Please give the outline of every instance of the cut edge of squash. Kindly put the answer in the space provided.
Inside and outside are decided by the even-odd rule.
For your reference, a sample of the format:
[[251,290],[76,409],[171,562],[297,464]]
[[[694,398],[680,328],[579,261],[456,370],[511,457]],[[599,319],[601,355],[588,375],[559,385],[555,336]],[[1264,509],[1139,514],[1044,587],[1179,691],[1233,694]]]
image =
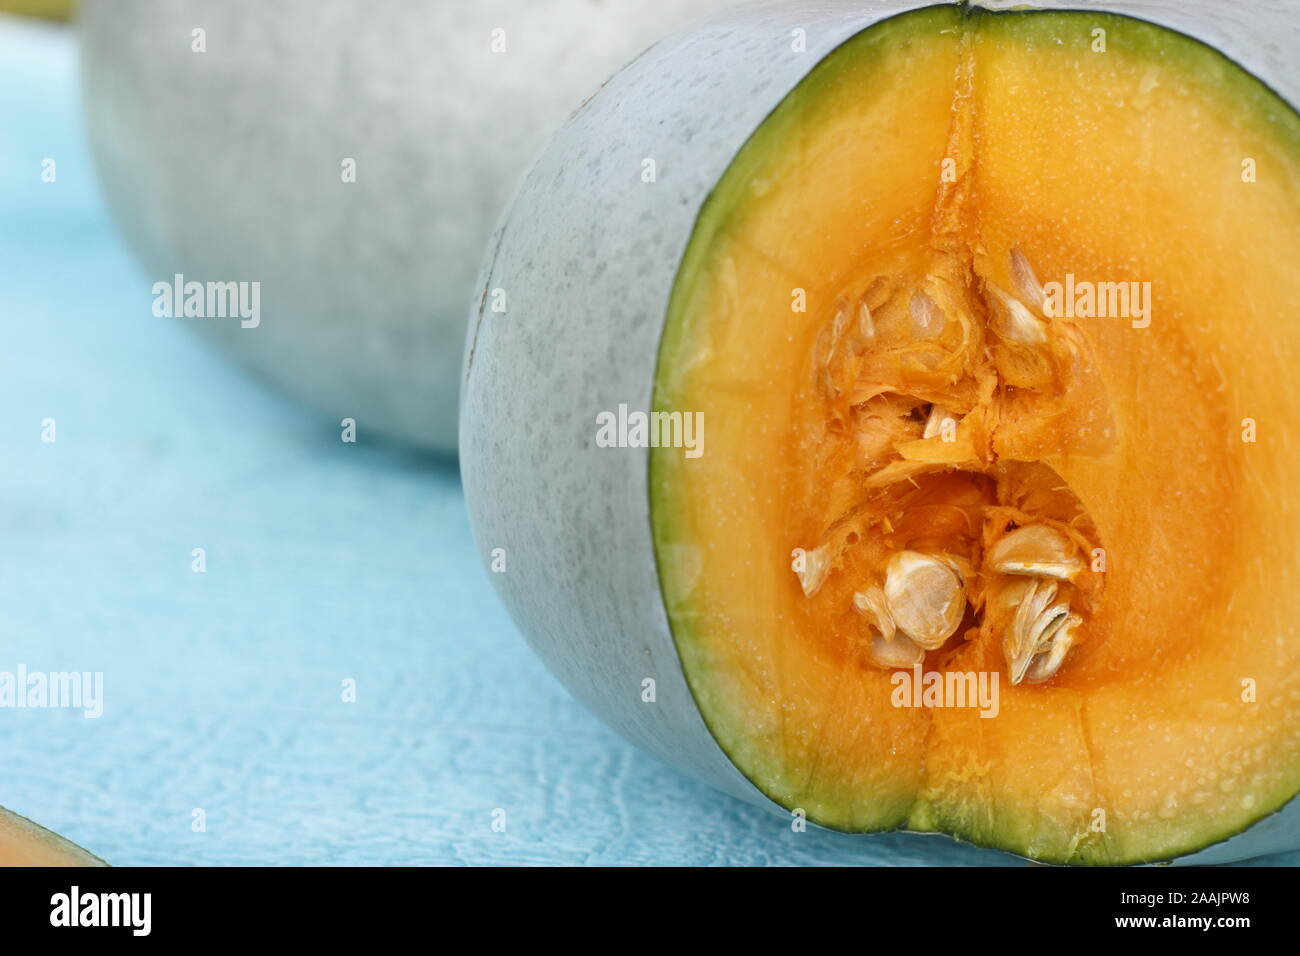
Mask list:
[[[852,38],[819,64],[751,137],[702,209],[678,275],[660,350],[654,409],[705,411],[709,453],[695,462],[663,447],[650,454],[651,517],[664,600],[689,686],[712,735],[741,771],[773,801],[835,830],[939,830],[970,842],[1053,862],[1116,863],[1172,858],[1226,838],[1277,809],[1300,790],[1300,741],[1285,730],[1300,713],[1300,638],[1268,594],[1279,578],[1243,555],[1250,546],[1286,574],[1292,561],[1278,526],[1296,528],[1296,515],[1274,489],[1286,465],[1261,453],[1243,462],[1226,431],[1242,407],[1280,423],[1289,397],[1259,380],[1286,381],[1284,357],[1269,368],[1256,340],[1231,337],[1196,297],[1239,290],[1259,328],[1292,290],[1279,267],[1295,249],[1300,121],[1271,91],[1208,46],[1154,25],[1109,14],[965,11],[933,6],[885,20]],[[1059,678],[1041,687],[1002,687],[1002,717],[984,721],[970,711],[890,708],[890,674],[863,666],[834,641],[847,628],[805,602],[790,571],[791,511],[809,507],[820,487],[797,467],[811,453],[803,365],[831,303],[865,269],[917,270],[929,257],[961,63],[974,62],[973,150],[970,243],[1001,279],[1012,247],[1027,253],[1042,273],[1115,274],[1136,263],[1143,274],[1171,276],[1152,244],[1193,257],[1165,305],[1168,316],[1147,342],[1125,339],[1116,328],[1089,329],[1117,432],[1106,451],[1047,460],[1089,506],[1115,560],[1154,567],[1158,559],[1188,561],[1184,575],[1146,581],[1130,567],[1107,573],[1106,639],[1085,643]],[[1185,188],[1239,145],[1277,174],[1239,208],[1228,208],[1222,190]],[[1142,449],[1162,425],[1145,391],[1197,411],[1188,433],[1215,453],[1185,447],[1157,457]],[[1228,626],[1229,601],[1210,586],[1224,571],[1219,552],[1245,564],[1235,618],[1275,641],[1208,644],[1210,628]],[[1190,521],[1162,492],[1189,466],[1207,478],[1187,542],[1150,540]],[[1097,114],[1132,134],[1136,109],[1146,121],[1130,147],[1073,108],[1085,80]],[[1250,670],[1267,689],[1255,711],[1240,710],[1240,681]],[[1251,222],[1274,227],[1285,240],[1274,244],[1232,243]],[[1191,610],[1159,614],[1174,579],[1188,582]],[[1133,174],[1176,155],[1189,170],[1173,169],[1161,186]],[[1082,165],[1051,149],[1103,136]],[[1109,59],[1088,60],[1086,47],[1098,23],[1108,32]],[[1126,235],[1111,232],[1123,207],[1142,211]],[[794,288],[808,294],[807,321],[789,310]],[[1218,134],[1185,141],[1189,115]],[[982,646],[965,653],[975,666],[996,667]],[[1150,607],[1136,606],[1139,587],[1161,587]],[[1276,351],[1300,359],[1294,335]],[[1107,811],[1104,832],[1094,830],[1096,809]],[[1237,367],[1260,372],[1224,383]],[[1090,188],[1106,200],[1083,202]]]

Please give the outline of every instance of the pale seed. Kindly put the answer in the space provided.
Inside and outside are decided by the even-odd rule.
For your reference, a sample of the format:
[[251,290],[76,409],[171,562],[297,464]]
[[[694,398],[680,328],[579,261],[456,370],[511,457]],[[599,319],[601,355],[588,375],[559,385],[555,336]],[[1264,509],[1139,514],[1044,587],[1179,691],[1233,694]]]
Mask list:
[[924,649],[902,635],[897,635],[894,640],[888,641],[880,633],[873,633],[869,650],[869,658],[873,664],[887,669],[910,668],[924,661]]
[[1071,614],[1068,603],[1051,604],[1057,593],[1057,583],[1051,580],[1032,579],[1015,585],[1016,594],[1006,594],[1002,599],[1016,603],[1016,614],[1004,635],[1003,647],[1012,683],[1017,685],[1028,678],[1031,684],[1048,680],[1058,670],[1074,640],[1073,632],[1082,621],[1077,615]]
[[1035,654],[1038,634],[1041,630],[1040,619],[1055,596],[1057,589],[1056,582],[1048,580],[1030,579],[1024,582],[1018,582],[1002,596],[1002,600],[1016,607],[1015,614],[1003,637],[1003,649],[1013,684],[1020,683],[1029,664]]
[[950,420],[956,423],[955,416],[945,407],[937,405],[932,405],[922,435],[923,439],[928,439],[938,436],[942,433],[945,421]]
[[805,596],[810,598],[815,595],[824,582],[829,572],[830,562],[827,552],[827,545],[818,548],[805,551],[802,570],[797,570],[796,573]]
[[1069,614],[1062,619],[1056,618],[1059,622],[1048,638],[1047,647],[1034,656],[1024,674],[1024,681],[1030,684],[1037,684],[1049,680],[1059,669],[1074,642],[1074,631],[1083,621],[1078,615]]
[[854,594],[854,607],[870,624],[870,642],[868,656],[872,663],[883,668],[909,668],[924,660],[924,649],[897,631],[883,593],[879,587],[872,587]]
[[965,611],[966,602],[963,579],[952,562],[942,558],[913,551],[902,551],[895,554],[887,565],[884,592],[887,607],[898,629],[922,648],[932,650],[941,646],[959,627]]
[[943,311],[926,292],[918,291],[909,300],[909,311],[913,321],[914,330],[917,338],[924,340],[934,339],[941,335],[946,325],[946,317]]
[[994,330],[1000,337],[1025,345],[1040,345],[1046,342],[1046,328],[1044,323],[1037,317],[1020,301],[994,284],[989,283],[988,288],[1001,308],[994,308]]
[[832,373],[832,366],[848,322],[850,311],[848,304],[841,298],[836,304],[836,312],[830,324],[822,330],[818,337],[817,344],[814,354],[817,359],[816,370],[820,384],[829,395],[836,396],[839,392]]
[[831,325],[831,331],[829,345],[825,358],[825,362],[828,366],[832,361],[837,351],[849,318],[849,305],[842,299],[836,303],[836,312]]
[[1005,574],[1043,576],[1070,581],[1083,570],[1083,562],[1078,556],[1073,542],[1062,532],[1048,525],[1027,525],[1009,533],[995,543],[988,553],[988,563],[997,571]]
[[1011,269],[1013,280],[1017,293],[1038,311],[1042,312],[1045,300],[1044,290],[1027,258],[1018,249],[1012,249],[1010,253]]
[[853,599],[856,610],[868,620],[874,630],[880,634],[886,642],[895,640],[896,628],[882,591],[877,587],[872,587],[864,591],[855,593]]
[[869,342],[875,339],[875,330],[873,316],[865,298],[860,301],[858,312],[858,316],[859,332],[862,338]]

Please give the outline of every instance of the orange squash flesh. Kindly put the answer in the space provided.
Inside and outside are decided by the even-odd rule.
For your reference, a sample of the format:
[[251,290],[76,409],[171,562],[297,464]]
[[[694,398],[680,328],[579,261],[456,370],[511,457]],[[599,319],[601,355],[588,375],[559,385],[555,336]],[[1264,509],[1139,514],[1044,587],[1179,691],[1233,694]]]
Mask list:
[[[1291,584],[1300,522],[1292,492],[1300,445],[1291,435],[1300,335],[1291,313],[1300,291],[1300,119],[1256,80],[1198,42],[1135,20],[1079,13],[965,14],[951,7],[896,17],[854,38],[816,68],[752,137],[706,205],[680,271],[660,354],[656,408],[704,412],[707,453],[695,460],[662,448],[651,453],[652,515],[666,606],[690,687],[713,734],[742,772],[777,802],[838,830],[931,829],[1048,861],[1098,863],[1171,858],[1223,839],[1278,808],[1300,789],[1300,595]],[[791,569],[792,551],[810,548],[863,499],[862,408],[851,389],[824,385],[826,329],[882,275],[909,295],[923,286],[948,314],[970,313],[992,356],[1007,345],[989,333],[991,288],[1016,289],[1013,250],[1041,279],[1150,282],[1150,326],[1120,316],[1052,321],[1053,348],[1068,325],[1078,361],[1043,390],[1013,387],[1015,360],[947,382],[881,356],[898,310],[880,312],[881,339],[862,345],[854,365],[916,399],[943,387],[967,404],[955,444],[902,449],[932,461],[898,511],[906,528],[890,537],[878,522],[845,549],[811,598]],[[942,649],[926,654],[925,671],[1000,673],[997,716],[966,707],[895,707],[893,672],[869,663],[853,595],[873,570],[879,548],[956,541],[979,561],[981,524],[993,519],[1015,480],[1036,507],[1058,492],[1081,509],[1074,522],[1104,554],[1104,571],[1086,571],[1089,605],[1077,645],[1047,683],[1011,685],[1001,644],[976,613]],[[1095,51],[1096,27],[1106,28],[1106,52]],[[1250,418],[1258,440],[1243,441]]]

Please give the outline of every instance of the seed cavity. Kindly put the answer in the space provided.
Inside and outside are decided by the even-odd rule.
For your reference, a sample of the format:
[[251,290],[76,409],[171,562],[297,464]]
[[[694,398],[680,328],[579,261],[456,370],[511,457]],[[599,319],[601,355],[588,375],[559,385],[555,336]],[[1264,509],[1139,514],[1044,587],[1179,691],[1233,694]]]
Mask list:
[[827,406],[826,431],[814,447],[818,462],[813,495],[825,489],[819,546],[805,552],[797,575],[805,597],[836,603],[851,601],[855,615],[837,615],[835,621],[857,622],[850,639],[876,668],[910,668],[963,632],[964,640],[984,642],[995,655],[1001,649],[1012,684],[1042,684],[1056,676],[1088,634],[1083,625],[1097,610],[1104,575],[1087,573],[1087,554],[1100,543],[1084,506],[1046,461],[1052,454],[1073,448],[1071,426],[1053,422],[1069,411],[1071,393],[1089,373],[1090,341],[1067,318],[1046,316],[1044,288],[1024,252],[1011,248],[1005,269],[991,268],[984,249],[957,252],[937,244],[920,274],[904,260],[842,290],[816,339],[810,359]]

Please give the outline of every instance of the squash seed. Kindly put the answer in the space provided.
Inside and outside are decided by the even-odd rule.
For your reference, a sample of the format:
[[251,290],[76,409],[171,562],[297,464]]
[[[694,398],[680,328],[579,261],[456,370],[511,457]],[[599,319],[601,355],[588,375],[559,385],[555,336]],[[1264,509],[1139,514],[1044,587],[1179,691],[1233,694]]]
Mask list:
[[858,328],[859,334],[863,340],[870,342],[874,340],[875,336],[875,329],[874,322],[871,310],[865,298],[859,302],[858,315]]
[[825,355],[824,364],[829,366],[834,359],[848,322],[850,311],[848,303],[841,299],[836,302],[836,311],[830,327],[830,337],[827,351]]
[[919,340],[928,341],[938,338],[943,332],[947,322],[945,313],[929,294],[923,291],[916,291],[909,301],[909,311],[912,321],[914,334]]
[[946,420],[951,420],[956,424],[956,418],[946,407],[936,404],[931,406],[930,412],[927,418],[922,435],[922,439],[929,439],[941,435]]
[[856,592],[853,599],[856,610],[866,618],[874,629],[888,642],[894,640],[896,633],[896,627],[885,600],[883,592],[877,587],[871,587],[864,591]]
[[1028,678],[1030,683],[1039,683],[1048,679],[1058,670],[1073,643],[1075,630],[1083,619],[1071,613],[1067,602],[1052,604],[1059,588],[1054,580],[1035,578],[1013,584],[1011,592],[1003,594],[1003,600],[1016,606],[1016,612],[1004,635],[1003,648],[1012,683],[1017,685]]
[[988,561],[996,571],[1004,574],[1042,576],[1070,582],[1083,570],[1083,563],[1077,554],[1074,544],[1064,533],[1053,527],[1039,524],[1022,526],[998,540],[988,552]]
[[1063,619],[1057,618],[1059,623],[1051,633],[1045,649],[1038,652],[1025,670],[1024,681],[1030,684],[1038,684],[1049,680],[1059,669],[1074,642],[1074,631],[1082,622],[1082,618],[1074,614],[1069,614]]
[[925,652],[922,648],[901,634],[896,636],[893,641],[887,641],[880,633],[873,633],[869,649],[869,659],[877,666],[888,669],[911,668],[923,661]]
[[1016,292],[1035,309],[1041,313],[1043,309],[1045,300],[1044,290],[1027,258],[1017,249],[1012,249],[1010,253],[1011,271]]
[[805,597],[811,598],[817,593],[827,577],[831,563],[829,558],[827,545],[823,545],[815,549],[805,550],[802,570],[795,570]]
[[945,558],[913,551],[900,551],[892,556],[886,567],[886,578],[883,592],[889,612],[898,629],[919,646],[928,650],[938,649],[957,630],[965,613],[966,601],[964,582],[954,562]]
[[884,595],[879,587],[870,587],[864,591],[856,592],[853,599],[855,608],[870,624],[869,660],[875,665],[887,669],[910,668],[923,661],[925,650],[902,634],[898,633]]
[[1036,316],[1020,301],[993,283],[988,283],[987,287],[996,301],[998,308],[993,309],[993,329],[999,337],[1024,345],[1043,345],[1047,339],[1045,323]]

